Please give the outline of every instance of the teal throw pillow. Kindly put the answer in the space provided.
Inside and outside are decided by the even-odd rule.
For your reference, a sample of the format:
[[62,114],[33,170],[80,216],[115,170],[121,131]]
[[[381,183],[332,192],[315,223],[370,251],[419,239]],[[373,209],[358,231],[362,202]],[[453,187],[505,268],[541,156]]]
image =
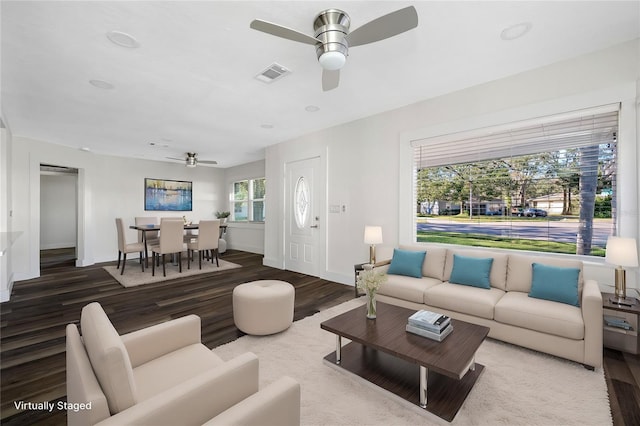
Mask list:
[[538,263],[532,263],[532,285],[529,297],[559,302],[575,306],[579,306],[578,291],[578,284],[580,269],[578,268],[557,267]]
[[451,283],[459,284],[477,287],[485,289],[490,289],[490,273],[493,261],[493,258],[482,258],[468,257],[455,254],[453,256],[454,259],[453,266],[449,281]]
[[394,251],[390,266],[386,273],[391,274],[408,276],[418,278],[422,278],[422,267],[425,259],[426,251],[412,251],[408,250],[394,249]]

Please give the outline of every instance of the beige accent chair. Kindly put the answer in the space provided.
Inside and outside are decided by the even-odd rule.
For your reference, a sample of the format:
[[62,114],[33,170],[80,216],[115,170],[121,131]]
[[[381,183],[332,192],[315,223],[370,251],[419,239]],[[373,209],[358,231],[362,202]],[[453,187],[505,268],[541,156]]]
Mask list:
[[211,261],[213,262],[215,256],[216,266],[219,266],[218,246],[219,242],[220,224],[220,220],[206,220],[199,222],[199,232],[196,238],[187,243],[188,255],[188,268],[190,268],[190,263],[193,251],[198,251],[199,261],[199,269],[202,269],[202,261],[205,251],[210,250],[211,252]]
[[155,276],[155,267],[159,260],[160,254],[162,258],[163,276],[166,277],[165,254],[178,254],[178,259],[179,271],[182,272],[182,259],[181,255],[185,247],[183,240],[184,226],[182,220],[170,219],[162,218],[160,226],[160,234],[159,243],[156,245],[151,245],[150,249],[152,252],[152,275]]
[[138,252],[140,255],[140,261],[143,273],[144,271],[144,264],[143,260],[145,248],[143,243],[127,243],[125,239],[125,231],[123,223],[122,218],[116,218],[117,235],[118,249],[118,255],[117,268],[120,269],[120,264],[121,256],[123,256],[122,263],[121,276],[124,272],[126,261],[127,253],[134,253]]
[[68,410],[67,416],[69,426],[106,425],[172,425],[300,425],[300,386],[294,379],[284,376],[259,391],[258,386],[259,377],[258,360],[255,354],[247,352],[225,362],[201,343],[201,324],[199,316],[191,315],[119,336],[99,303],[93,302],[83,308],[80,321],[82,337],[74,323],[66,326],[66,337],[67,402],[74,404],[84,404],[84,409]]

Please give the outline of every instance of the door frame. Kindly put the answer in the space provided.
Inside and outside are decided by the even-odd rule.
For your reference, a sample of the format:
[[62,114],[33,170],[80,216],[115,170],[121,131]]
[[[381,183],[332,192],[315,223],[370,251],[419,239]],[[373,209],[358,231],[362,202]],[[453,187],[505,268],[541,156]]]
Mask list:
[[281,189],[282,196],[281,211],[281,241],[282,241],[280,253],[282,261],[282,269],[286,269],[286,262],[288,238],[288,232],[286,228],[286,216],[289,203],[288,194],[288,187],[289,183],[288,174],[288,165],[294,163],[307,160],[318,159],[318,165],[314,179],[317,191],[314,194],[319,217],[317,235],[317,251],[318,255],[317,262],[317,275],[312,275],[321,278],[325,276],[327,271],[326,263],[327,259],[326,251],[327,231],[327,226],[328,222],[327,217],[327,167],[326,156],[318,154],[316,155],[311,155],[300,158],[291,158],[283,159],[281,171],[283,177]]

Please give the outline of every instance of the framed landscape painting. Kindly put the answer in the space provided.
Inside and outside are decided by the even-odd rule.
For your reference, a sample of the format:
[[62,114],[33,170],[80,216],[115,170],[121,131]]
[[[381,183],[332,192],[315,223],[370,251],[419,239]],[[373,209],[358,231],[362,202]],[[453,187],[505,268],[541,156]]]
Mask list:
[[183,181],[160,179],[145,178],[145,211],[192,211],[192,182],[188,181]]

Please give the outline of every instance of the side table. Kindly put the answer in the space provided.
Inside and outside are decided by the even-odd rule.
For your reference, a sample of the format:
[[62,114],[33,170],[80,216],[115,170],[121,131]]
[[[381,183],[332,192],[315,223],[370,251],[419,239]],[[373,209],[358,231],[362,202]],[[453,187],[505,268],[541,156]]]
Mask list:
[[360,272],[364,270],[364,265],[368,264],[368,262],[363,262],[365,263],[359,263],[354,265],[354,286],[355,298],[356,298],[364,294],[365,293],[360,293],[358,290],[357,283],[359,271]]
[[615,296],[610,293],[602,293],[603,307],[603,314],[624,319],[631,325],[631,329],[627,330],[622,328],[608,326],[603,322],[603,346],[638,355],[640,346],[638,331],[638,327],[640,324],[640,303],[630,306],[620,305],[610,302],[610,296]]

